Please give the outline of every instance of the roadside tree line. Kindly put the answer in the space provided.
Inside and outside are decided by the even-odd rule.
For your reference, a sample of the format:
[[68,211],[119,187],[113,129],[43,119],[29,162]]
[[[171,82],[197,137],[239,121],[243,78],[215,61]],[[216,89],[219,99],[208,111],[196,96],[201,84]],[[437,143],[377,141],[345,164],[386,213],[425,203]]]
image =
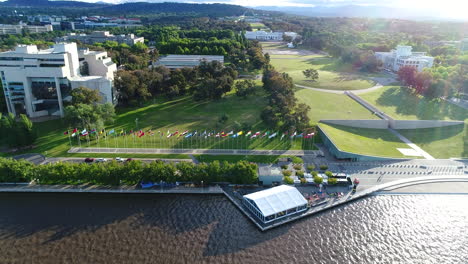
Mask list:
[[40,165],[36,165],[24,160],[17,160],[0,158],[0,182],[29,182],[34,181],[40,184],[68,184],[72,185],[81,184],[108,185],[116,186],[119,185],[135,185],[141,182],[151,182],[158,183],[162,181],[167,183],[184,182],[188,182],[208,184],[216,182],[228,182],[238,184],[250,184],[258,182],[257,168],[256,164],[245,161],[240,161],[235,163],[221,162],[216,161],[209,163],[205,163],[195,164],[186,162],[176,163],[167,163],[160,161],[154,161],[150,163],[145,163],[135,160],[124,163],[118,163],[114,161],[105,163],[94,164],[61,162],[52,164]]

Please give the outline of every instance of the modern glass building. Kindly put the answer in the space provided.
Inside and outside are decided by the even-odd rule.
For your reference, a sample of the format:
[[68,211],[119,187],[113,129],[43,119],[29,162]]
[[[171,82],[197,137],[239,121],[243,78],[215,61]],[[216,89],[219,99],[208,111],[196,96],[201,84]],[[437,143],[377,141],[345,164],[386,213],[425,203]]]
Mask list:
[[269,189],[253,193],[243,196],[243,204],[258,218],[264,223],[268,223],[278,219],[280,219],[293,214],[307,210],[307,201],[296,188],[286,185],[283,185],[275,187]]

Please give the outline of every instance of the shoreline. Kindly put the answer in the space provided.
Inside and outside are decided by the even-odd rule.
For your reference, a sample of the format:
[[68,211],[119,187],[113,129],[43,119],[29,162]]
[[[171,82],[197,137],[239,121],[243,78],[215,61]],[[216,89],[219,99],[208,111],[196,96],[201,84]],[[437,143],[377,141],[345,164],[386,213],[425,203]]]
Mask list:
[[[0,193],[75,193],[130,194],[182,194],[191,195],[195,194],[200,195],[224,195],[231,202],[251,221],[262,231],[266,231],[279,226],[304,218],[368,196],[393,195],[468,195],[468,177],[458,176],[442,176],[437,177],[421,177],[395,181],[379,185],[359,191],[353,194],[349,193],[347,196],[327,202],[327,203],[311,207],[306,211],[297,215],[293,215],[280,221],[268,224],[264,224],[257,219],[243,206],[241,201],[219,186],[210,186],[202,188],[198,187],[177,187],[169,189],[138,189],[133,186],[125,186],[118,188],[107,186],[83,185],[78,186],[64,185],[39,185],[19,184],[0,184]],[[445,187],[440,189],[441,184]]]

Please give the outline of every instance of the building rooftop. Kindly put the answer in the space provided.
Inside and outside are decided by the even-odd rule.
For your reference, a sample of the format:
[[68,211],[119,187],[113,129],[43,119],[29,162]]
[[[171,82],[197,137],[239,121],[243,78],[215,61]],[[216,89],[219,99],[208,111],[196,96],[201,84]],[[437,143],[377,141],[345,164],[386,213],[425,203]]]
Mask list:
[[243,196],[250,200],[255,203],[255,204],[265,217],[270,216],[283,211],[300,206],[306,205],[307,202],[300,192],[296,188],[286,185],[283,185],[275,187],[266,190],[253,193]]
[[168,56],[161,57],[158,61],[162,62],[171,61],[183,61],[181,62],[192,61],[211,60],[224,60],[224,56],[214,55],[166,55]]

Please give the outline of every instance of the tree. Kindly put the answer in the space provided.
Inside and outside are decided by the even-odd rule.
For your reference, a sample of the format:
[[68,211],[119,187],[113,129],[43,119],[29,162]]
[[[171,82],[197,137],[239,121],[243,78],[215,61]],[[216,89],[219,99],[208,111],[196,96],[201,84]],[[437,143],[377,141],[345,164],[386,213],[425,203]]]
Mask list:
[[71,91],[72,101],[71,100],[72,105],[85,104],[95,104],[102,100],[102,98],[100,95],[98,90],[94,90],[86,87],[81,86]]
[[283,41],[288,42],[288,43],[293,41],[293,38],[292,37],[285,34],[283,34],[282,39],[283,37]]
[[113,122],[115,116],[115,112],[114,107],[111,103],[91,105],[84,104],[72,105],[65,107],[65,118],[71,127],[80,127],[90,129],[96,129],[98,130],[103,128],[105,124],[109,124]]
[[314,183],[318,184],[322,184],[323,182],[323,178],[318,176],[314,176],[316,177],[313,177]]
[[427,71],[422,71],[424,72],[420,72],[415,75],[414,82],[413,86],[417,93],[423,95],[424,95],[426,91],[430,86],[432,82],[433,78],[431,73]]
[[236,82],[235,87],[236,91],[236,95],[240,97],[246,98],[250,95],[256,94],[255,93],[255,82],[251,80],[243,80]]
[[318,71],[315,69],[314,69],[310,68],[312,69],[307,69],[303,71],[303,75],[307,78],[308,78],[312,81],[316,81],[319,77]]
[[415,78],[417,71],[415,67],[411,66],[402,66],[404,67],[400,67],[397,73],[399,79],[404,85],[409,86],[413,86],[415,82]]
[[147,76],[146,71],[135,71],[131,72],[129,71],[121,70],[117,72],[114,82],[116,88],[119,93],[119,103],[126,105],[135,105],[140,102],[147,100],[151,95],[148,89]]

